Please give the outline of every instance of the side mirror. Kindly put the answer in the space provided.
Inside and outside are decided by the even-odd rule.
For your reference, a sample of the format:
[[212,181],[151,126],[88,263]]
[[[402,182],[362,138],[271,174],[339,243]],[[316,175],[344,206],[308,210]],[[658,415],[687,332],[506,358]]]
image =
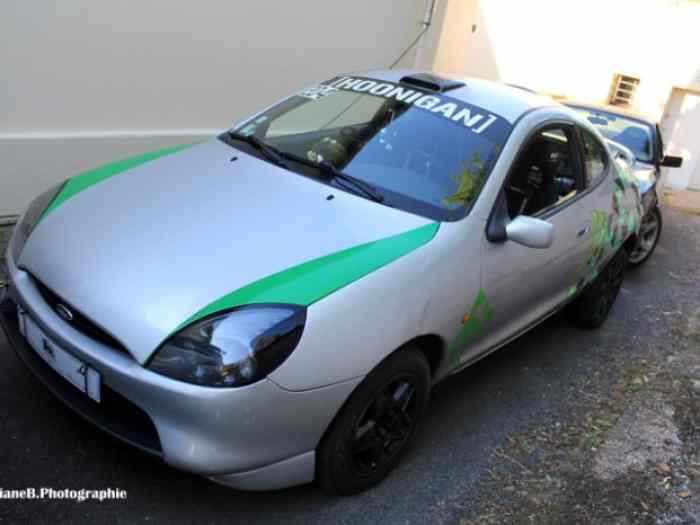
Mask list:
[[506,225],[506,231],[507,239],[527,247],[533,248],[544,249],[548,248],[552,245],[554,238],[554,227],[551,223],[531,217],[520,215]]
[[665,167],[676,168],[681,166],[683,162],[683,158],[679,156],[674,156],[664,155],[660,163],[661,166]]

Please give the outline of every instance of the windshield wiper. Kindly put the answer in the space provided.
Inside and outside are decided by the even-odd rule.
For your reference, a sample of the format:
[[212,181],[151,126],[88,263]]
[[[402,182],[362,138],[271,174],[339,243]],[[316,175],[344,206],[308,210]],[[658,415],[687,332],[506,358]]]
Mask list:
[[[327,175],[330,180],[338,179],[343,181],[375,202],[384,202],[384,197],[372,185],[353,176],[347,174],[339,170],[330,162],[323,160],[319,162],[313,161],[301,156],[279,150],[258,138],[254,135],[247,135],[229,130],[227,133],[230,139],[247,143],[262,153],[267,158],[276,164],[286,169],[290,169],[285,159],[291,160],[320,170]],[[338,184],[343,187],[349,189],[346,184]]]
[[364,181],[351,175],[344,173],[328,161],[324,160],[317,162],[295,154],[280,151],[280,155],[287,159],[318,169],[326,175],[331,180],[343,181],[348,184],[338,184],[348,190],[348,185],[360,192],[370,199],[376,202],[384,202],[384,197],[375,187]]
[[247,135],[232,131],[227,131],[228,137],[232,140],[243,142],[250,145],[254,148],[259,151],[269,160],[281,167],[288,169],[288,165],[285,161],[282,152],[261,140],[254,135]]

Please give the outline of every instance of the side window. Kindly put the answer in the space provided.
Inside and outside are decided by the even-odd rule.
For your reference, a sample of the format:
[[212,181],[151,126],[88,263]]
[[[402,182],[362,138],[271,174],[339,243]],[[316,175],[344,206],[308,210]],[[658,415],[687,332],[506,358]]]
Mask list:
[[521,215],[535,216],[555,208],[575,196],[579,190],[576,156],[573,147],[572,128],[556,126],[539,131],[529,143],[516,162],[506,184],[505,191],[509,214],[511,218]]
[[604,173],[608,163],[608,157],[606,151],[595,136],[586,129],[580,128],[581,134],[586,177],[586,186],[589,187],[595,184]]

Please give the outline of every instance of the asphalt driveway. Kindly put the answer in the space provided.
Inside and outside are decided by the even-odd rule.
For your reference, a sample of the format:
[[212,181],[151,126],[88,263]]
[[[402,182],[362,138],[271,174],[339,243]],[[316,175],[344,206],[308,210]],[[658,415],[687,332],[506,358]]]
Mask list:
[[434,390],[427,417],[411,449],[398,469],[379,488],[351,498],[330,498],[311,485],[272,493],[237,492],[174,470],[134,451],[90,426],[56,400],[23,366],[4,340],[0,339],[0,368],[4,374],[0,386],[0,489],[43,487],[79,489],[121,488],[129,492],[126,501],[86,502],[0,500],[0,522],[11,523],[30,520],[35,523],[82,522],[125,523],[149,522],[246,523],[384,523],[452,523],[469,514],[470,506],[482,497],[482,483],[502,458],[493,452],[510,435],[535,425],[554,424],[567,420],[567,406],[576,402],[580,386],[592,375],[613,374],[623,361],[636,358],[632,353],[621,355],[615,351],[632,334],[644,334],[651,344],[666,332],[654,330],[654,323],[662,321],[648,318],[649,305],[668,305],[689,292],[684,276],[699,264],[684,247],[690,234],[698,234],[700,218],[664,209],[665,230],[656,253],[645,267],[629,275],[610,319],[599,332],[581,332],[557,316],[469,370],[451,378]]

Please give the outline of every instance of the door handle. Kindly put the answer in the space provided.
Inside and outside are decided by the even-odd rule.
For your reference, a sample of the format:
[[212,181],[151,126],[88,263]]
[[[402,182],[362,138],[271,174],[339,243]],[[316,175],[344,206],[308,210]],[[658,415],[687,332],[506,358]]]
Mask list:
[[578,231],[577,236],[578,237],[582,237],[586,235],[589,231],[591,226],[590,225],[587,225]]

